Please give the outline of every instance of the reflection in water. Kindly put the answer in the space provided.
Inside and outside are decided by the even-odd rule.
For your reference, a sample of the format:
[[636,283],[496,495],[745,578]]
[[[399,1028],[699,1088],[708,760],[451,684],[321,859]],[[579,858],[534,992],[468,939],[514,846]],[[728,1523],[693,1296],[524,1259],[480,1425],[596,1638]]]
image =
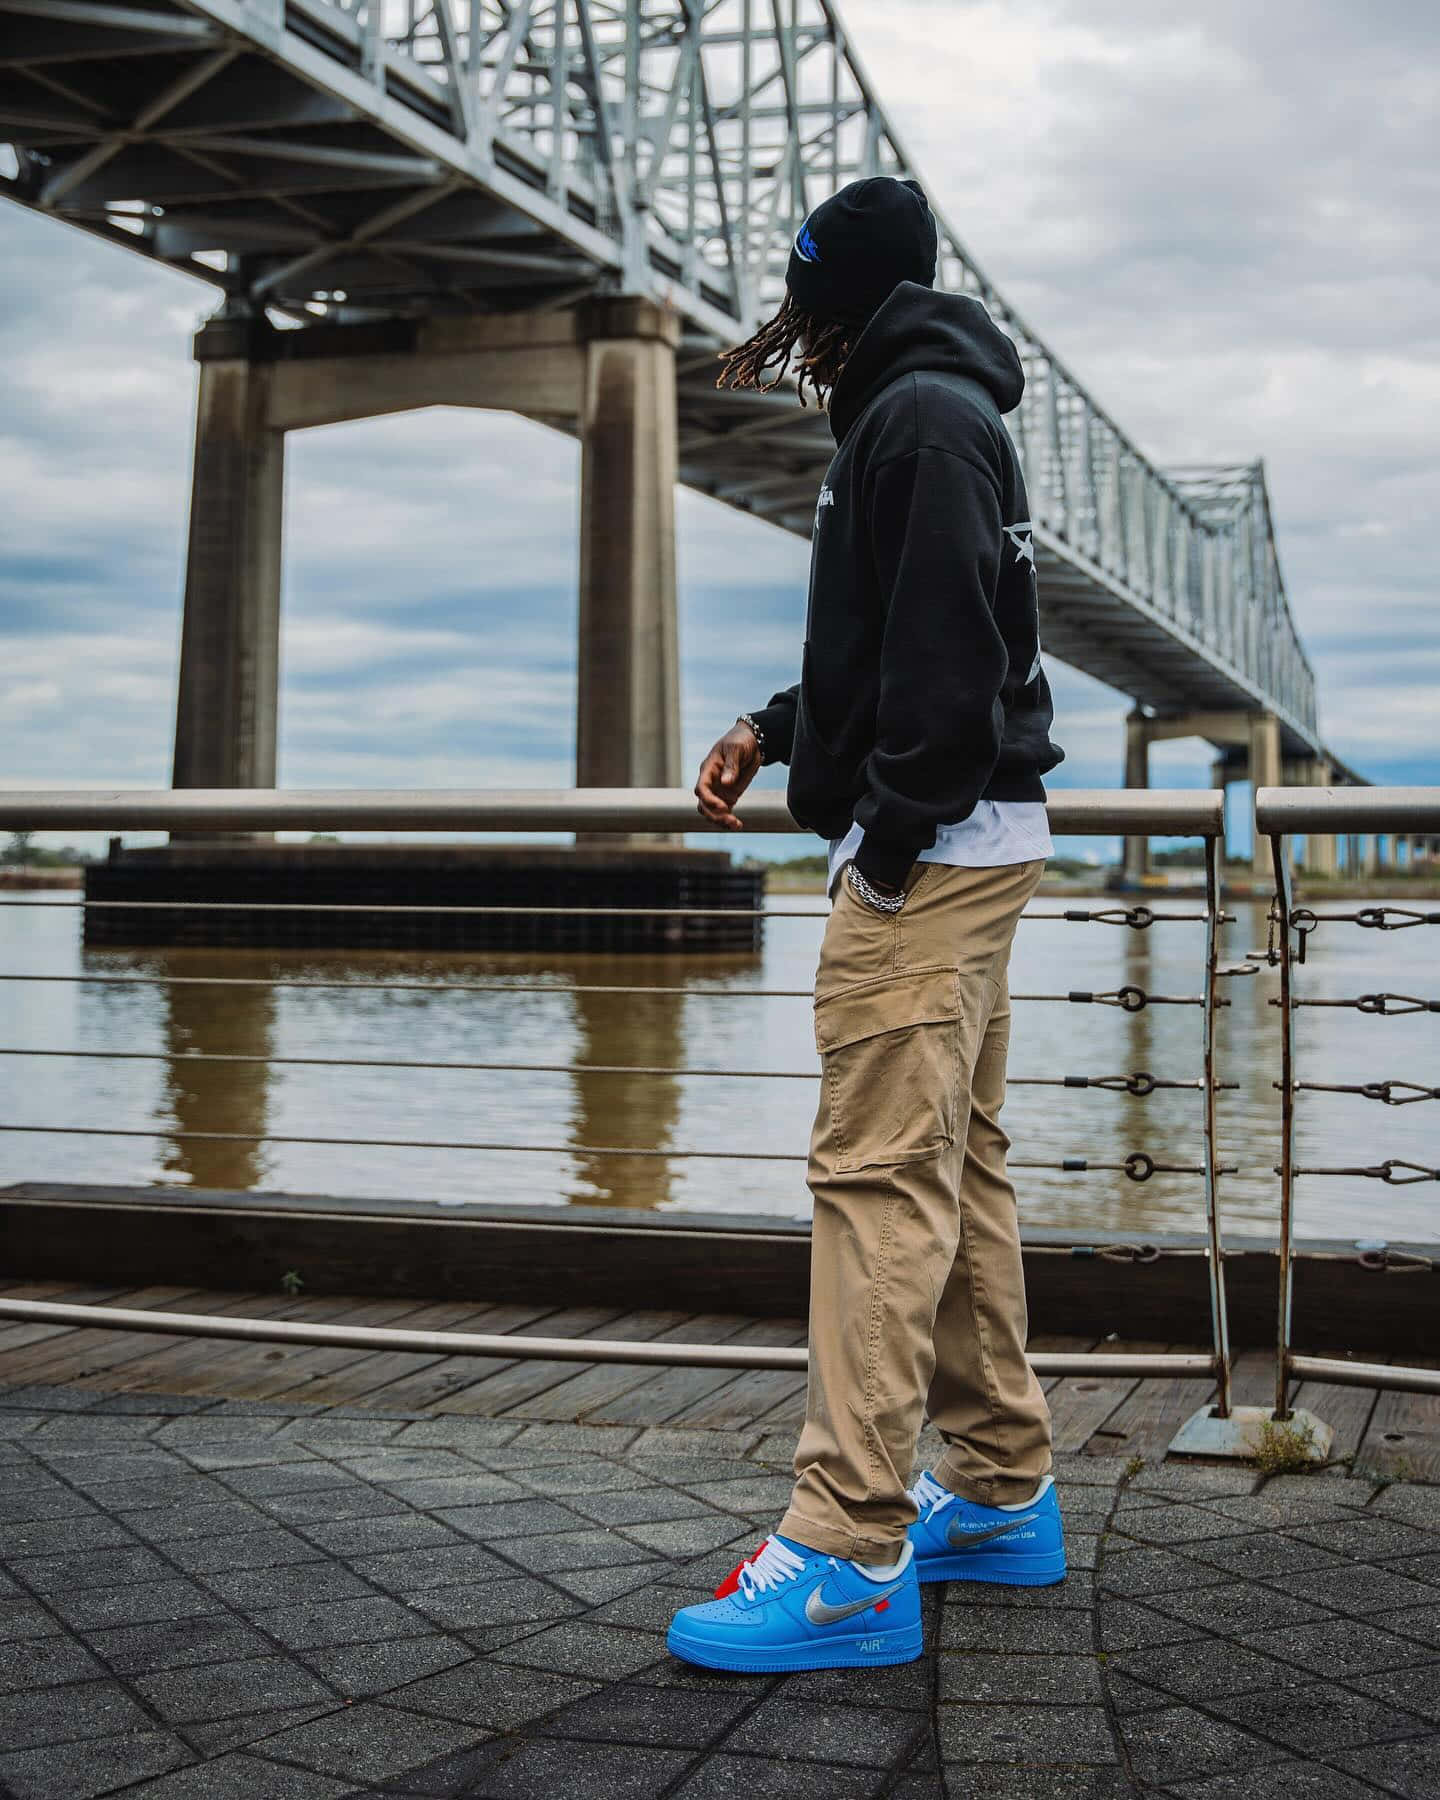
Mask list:
[[[625,987],[676,987],[705,977],[718,983],[742,976],[753,980],[761,960],[753,955],[707,955],[685,959],[640,956],[606,957],[591,955],[526,960],[532,977],[539,968],[574,985],[575,1064],[671,1071],[686,1067],[726,1066],[705,1049],[709,1035],[687,1010],[687,997],[679,992],[627,993]],[[625,1146],[684,1149],[679,1130],[683,1080],[670,1073],[613,1074],[584,1072],[578,1065],[572,1079],[574,1099],[569,1129],[578,1177],[567,1193],[574,1203],[650,1209],[673,1203],[684,1159],[665,1156],[610,1156],[590,1154],[593,1147]],[[599,993],[584,990],[611,983],[621,992]],[[708,1077],[693,1077],[692,1084],[710,1085]]]
[[[163,1041],[166,1057],[162,1106],[178,1132],[236,1133],[255,1142],[231,1142],[169,1136],[163,1140],[162,1162],[165,1178],[204,1188],[249,1189],[263,1185],[267,1173],[266,1132],[276,994],[271,987],[221,987],[178,984],[156,990],[163,998]],[[154,974],[177,973],[171,955],[151,952],[145,960]],[[257,1062],[215,1062],[200,1060],[201,1055],[257,1057]]]
[[[665,1156],[604,1156],[589,1153],[592,1146],[675,1148],[680,1086],[671,1075],[586,1073],[578,1070],[573,1077],[574,1100],[568,1136],[574,1145],[578,1184],[570,1186],[570,1199],[575,1202],[646,1209],[664,1206],[671,1198],[673,1163]],[[577,1033],[575,1063],[671,1069],[685,1065],[683,995],[581,992],[572,996]],[[593,958],[570,959],[587,965],[575,973],[581,986],[613,982],[620,985],[674,984],[674,967],[659,959]]]

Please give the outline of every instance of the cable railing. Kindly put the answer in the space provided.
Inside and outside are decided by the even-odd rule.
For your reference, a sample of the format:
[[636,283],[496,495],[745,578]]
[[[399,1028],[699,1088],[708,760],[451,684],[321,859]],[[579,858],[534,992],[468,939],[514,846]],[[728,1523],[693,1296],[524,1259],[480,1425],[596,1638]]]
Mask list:
[[[1146,1070],[1058,1073],[1015,1078],[1015,1085],[1086,1089],[1143,1099],[1160,1089],[1193,1090],[1201,1096],[1201,1154],[1194,1160],[1143,1147],[1111,1157],[1011,1158],[1013,1169],[1111,1175],[1140,1184],[1159,1174],[1199,1178],[1203,1190],[1211,1345],[1207,1352],[1037,1352],[1029,1358],[1038,1373],[1209,1378],[1217,1387],[1216,1416],[1230,1415],[1230,1356],[1218,1190],[1225,1166],[1217,1153],[1215,1106],[1219,1082],[1214,1031],[1224,975],[1243,972],[1220,967],[1222,794],[1217,791],[1071,791],[1049,801],[1050,829],[1068,835],[1158,835],[1198,838],[1204,846],[1204,906],[1159,910],[1147,905],[1046,908],[1025,914],[1025,925],[1103,925],[1142,934],[1157,924],[1200,924],[1204,930],[1203,977],[1195,993],[1152,993],[1133,981],[1115,989],[1015,993],[1017,1003],[1109,1006],[1133,1015],[1155,1005],[1198,1008],[1202,1075],[1190,1081]],[[690,796],[672,790],[589,790],[566,791],[314,792],[171,790],[156,792],[0,792],[0,830],[255,832],[314,830],[675,832],[704,830]],[[0,1317],[58,1324],[344,1347],[577,1361],[803,1370],[805,1350],[752,1346],[657,1344],[385,1329],[0,1298]],[[101,1120],[75,1124],[11,1118],[0,1122],[0,1133],[39,1136],[313,1145],[404,1150],[805,1163],[804,1151],[777,1148],[535,1143],[482,1138],[188,1130]],[[315,1067],[524,1072],[532,1075],[699,1076],[818,1081],[817,1071],[389,1057],[298,1057],[2,1044],[0,1057],[198,1063],[238,1068],[273,1063]],[[92,983],[106,987],[270,988],[569,996],[577,987],[552,981],[333,981],[205,974],[55,973],[0,969],[0,982]],[[710,999],[813,999],[812,990],[687,983],[583,984],[586,991],[611,995],[679,994]],[[797,832],[781,794],[748,795],[740,813],[751,832]],[[761,909],[763,919],[827,918],[828,907]],[[405,912],[430,909],[403,902],[365,904],[360,911]],[[275,903],[243,899],[222,904],[239,912]],[[80,913],[97,902],[82,898],[58,903]]]
[[1440,1180],[1440,1166],[1394,1157],[1366,1164],[1303,1166],[1296,1162],[1297,1097],[1306,1091],[1346,1094],[1397,1106],[1440,1097],[1440,1088],[1399,1078],[1347,1084],[1299,1080],[1294,1015],[1306,1006],[1352,1008],[1381,1018],[1440,1011],[1440,1001],[1387,993],[1328,998],[1302,994],[1297,972],[1306,962],[1308,939],[1323,925],[1341,925],[1384,931],[1440,925],[1440,911],[1380,904],[1342,912],[1295,905],[1288,838],[1296,834],[1338,836],[1353,833],[1440,834],[1440,788],[1261,788],[1256,795],[1256,831],[1269,840],[1276,889],[1271,903],[1269,957],[1279,968],[1281,1027],[1281,1124],[1279,1274],[1276,1339],[1276,1418],[1288,1417],[1289,1382],[1303,1379],[1370,1388],[1440,1394],[1440,1369],[1341,1360],[1298,1354],[1293,1349],[1294,1192],[1298,1179],[1363,1178],[1401,1186]]

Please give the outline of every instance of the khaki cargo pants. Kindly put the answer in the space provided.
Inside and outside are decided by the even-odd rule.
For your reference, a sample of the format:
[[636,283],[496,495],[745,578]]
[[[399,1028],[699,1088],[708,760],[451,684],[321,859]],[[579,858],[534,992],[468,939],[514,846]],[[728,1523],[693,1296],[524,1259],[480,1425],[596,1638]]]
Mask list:
[[780,1532],[825,1554],[881,1562],[897,1556],[916,1511],[906,1492],[918,1433],[926,1410],[947,1446],[934,1471],[946,1487],[992,1506],[1027,1499],[1051,1465],[1050,1415],[1026,1358],[1027,1314],[1015,1197],[1006,1169],[1007,1138],[1000,1125],[1010,1025],[1008,962],[1017,921],[1045,866],[1034,861],[984,870],[917,862],[906,881],[906,905],[894,916],[866,906],[842,877],[825,932],[815,986],[815,1037],[822,1061],[821,1096],[809,1150],[808,1181],[814,1196],[807,1413],[795,1456],[796,1484]]

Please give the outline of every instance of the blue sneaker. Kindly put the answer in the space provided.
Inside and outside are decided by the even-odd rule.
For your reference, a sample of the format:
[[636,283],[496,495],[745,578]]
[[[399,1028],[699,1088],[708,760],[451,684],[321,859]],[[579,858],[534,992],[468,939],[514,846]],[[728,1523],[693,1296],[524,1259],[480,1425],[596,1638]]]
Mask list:
[[983,1506],[950,1492],[926,1470],[910,1491],[920,1515],[909,1531],[918,1581],[964,1580],[1027,1586],[1051,1585],[1064,1579],[1066,1572],[1063,1527],[1052,1475],[1045,1476],[1036,1495],[1027,1503],[1001,1507]]
[[714,1600],[682,1609],[671,1623],[666,1644],[673,1655],[703,1667],[736,1672],[774,1672],[897,1664],[917,1660],[924,1648],[914,1552],[908,1541],[897,1571],[881,1579],[868,1575],[857,1565],[773,1535],[721,1585]]

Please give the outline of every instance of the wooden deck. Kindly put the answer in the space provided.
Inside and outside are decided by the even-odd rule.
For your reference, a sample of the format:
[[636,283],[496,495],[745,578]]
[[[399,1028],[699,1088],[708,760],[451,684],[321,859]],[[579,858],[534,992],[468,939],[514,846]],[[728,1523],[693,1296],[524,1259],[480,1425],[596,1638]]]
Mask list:
[[[794,1432],[803,1414],[803,1377],[789,1373],[546,1362],[214,1341],[156,1333],[0,1322],[0,1386],[61,1385],[112,1392],[174,1394],[485,1417],[724,1431]],[[270,1292],[0,1281],[4,1297],[366,1325],[711,1343],[802,1344],[803,1322],[609,1307],[563,1308],[338,1296],[282,1297]],[[1204,1380],[1046,1377],[1057,1452],[1161,1458],[1179,1425],[1214,1393]],[[1335,1455],[1415,1479],[1440,1481],[1440,1399],[1306,1382],[1291,1397],[1335,1427]],[[1274,1391],[1270,1358],[1255,1350],[1235,1359],[1236,1400],[1268,1405]],[[1193,1344],[1035,1336],[1031,1350],[1153,1351],[1195,1349]]]

